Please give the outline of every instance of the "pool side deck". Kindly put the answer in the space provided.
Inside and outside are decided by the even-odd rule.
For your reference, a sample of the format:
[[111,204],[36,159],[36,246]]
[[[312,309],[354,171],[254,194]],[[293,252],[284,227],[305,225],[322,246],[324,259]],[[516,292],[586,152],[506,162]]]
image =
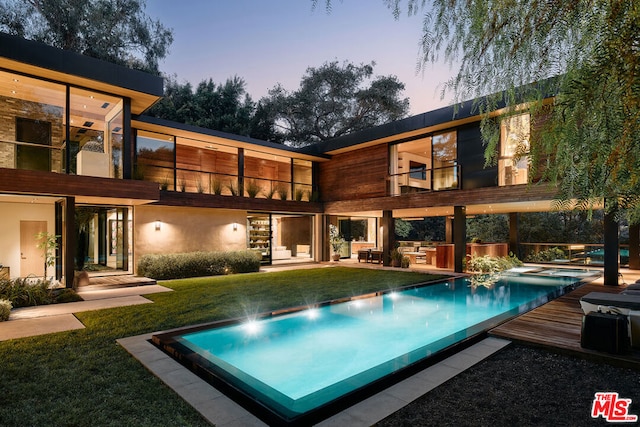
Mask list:
[[[604,286],[601,278],[595,281],[581,286],[575,290],[548,303],[503,324],[489,331],[489,336],[500,338],[523,344],[538,346],[553,351],[640,370],[640,350],[636,349],[626,354],[618,355],[600,352],[582,348],[580,342],[583,313],[579,302],[581,297],[591,292],[620,293],[626,285],[614,286]],[[634,283],[640,276],[624,274],[626,283]]]

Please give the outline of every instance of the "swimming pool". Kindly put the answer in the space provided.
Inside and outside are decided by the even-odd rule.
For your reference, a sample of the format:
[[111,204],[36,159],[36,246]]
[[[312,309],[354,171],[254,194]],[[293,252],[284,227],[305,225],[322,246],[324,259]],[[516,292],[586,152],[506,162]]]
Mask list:
[[468,340],[507,319],[536,307],[562,294],[578,282],[581,278],[535,274],[513,274],[498,279],[493,285],[473,286],[468,279],[460,278],[442,283],[359,297],[338,303],[329,303],[280,315],[265,314],[259,319],[239,319],[190,328],[153,336],[154,343],[271,424],[309,424],[327,416],[354,399],[366,396],[369,389],[402,375],[461,342]]

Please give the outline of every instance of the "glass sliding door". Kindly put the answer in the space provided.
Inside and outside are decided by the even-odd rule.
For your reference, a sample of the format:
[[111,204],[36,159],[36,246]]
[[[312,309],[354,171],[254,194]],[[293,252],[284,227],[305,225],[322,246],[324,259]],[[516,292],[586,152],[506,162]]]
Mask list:
[[76,269],[81,270],[103,272],[132,272],[130,264],[132,243],[132,229],[130,209],[129,207],[81,206],[76,209],[77,244],[76,259]]

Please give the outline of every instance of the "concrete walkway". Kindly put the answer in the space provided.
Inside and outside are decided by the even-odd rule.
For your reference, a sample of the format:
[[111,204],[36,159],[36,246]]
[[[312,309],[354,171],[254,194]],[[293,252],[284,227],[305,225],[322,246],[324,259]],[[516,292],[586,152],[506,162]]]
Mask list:
[[158,285],[149,285],[130,287],[106,289],[102,287],[98,288],[82,288],[77,292],[85,301],[31,307],[17,308],[12,311],[8,321],[0,322],[0,341],[79,329],[83,329],[84,325],[72,314],[74,313],[118,307],[152,303],[149,299],[143,297],[142,295],[172,291],[171,289]]

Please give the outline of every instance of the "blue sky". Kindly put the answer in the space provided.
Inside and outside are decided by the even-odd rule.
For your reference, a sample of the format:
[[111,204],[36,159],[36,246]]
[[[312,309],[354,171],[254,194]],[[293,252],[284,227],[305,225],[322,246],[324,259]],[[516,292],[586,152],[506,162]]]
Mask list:
[[440,85],[454,73],[448,66],[427,64],[423,73],[416,73],[423,16],[402,16],[397,21],[381,0],[333,0],[331,13],[327,14],[322,0],[314,11],[310,0],[147,0],[146,14],[174,30],[174,40],[170,53],[159,66],[164,73],[177,75],[179,82],[190,81],[194,86],[204,79],[212,78],[216,84],[236,75],[246,80],[248,92],[256,102],[279,82],[288,90],[296,90],[307,67],[316,67],[333,60],[361,63],[376,62],[375,75],[395,75],[407,86],[404,95],[410,98],[412,115],[450,104],[452,96],[448,94],[444,100],[440,99]]

